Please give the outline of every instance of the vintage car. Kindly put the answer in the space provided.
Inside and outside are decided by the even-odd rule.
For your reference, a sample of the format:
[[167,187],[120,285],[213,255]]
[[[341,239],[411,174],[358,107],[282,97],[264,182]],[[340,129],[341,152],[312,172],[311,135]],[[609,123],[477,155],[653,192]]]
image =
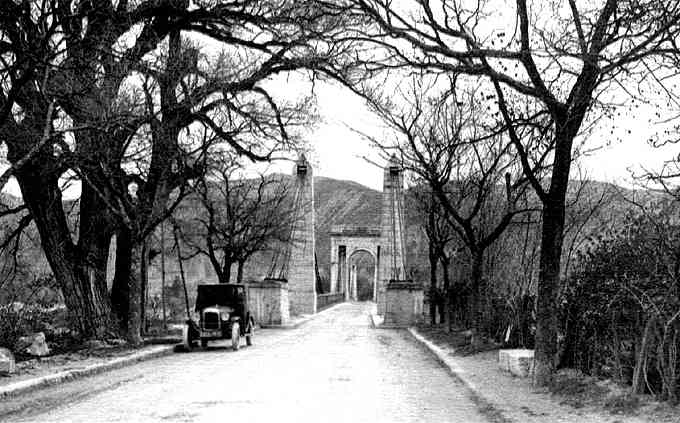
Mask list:
[[246,345],[252,346],[255,322],[248,309],[248,305],[245,286],[238,284],[202,284],[197,286],[197,294],[195,310],[198,315],[198,323],[192,319],[188,319],[183,329],[183,345],[186,350],[191,350],[196,342],[200,340],[200,345],[205,349],[211,340],[230,339],[232,349],[238,350],[241,343],[241,337],[245,337]]

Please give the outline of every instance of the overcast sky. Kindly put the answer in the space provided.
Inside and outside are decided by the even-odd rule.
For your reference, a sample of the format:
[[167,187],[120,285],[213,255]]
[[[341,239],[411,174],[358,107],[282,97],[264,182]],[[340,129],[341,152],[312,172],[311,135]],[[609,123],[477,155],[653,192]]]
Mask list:
[[[341,87],[327,83],[318,83],[315,88],[321,121],[306,135],[307,141],[312,150],[308,155],[313,166],[315,175],[356,182],[377,190],[382,190],[383,171],[373,163],[384,164],[380,152],[373,148],[359,133],[365,133],[380,138],[388,133],[378,118],[370,112],[359,97]],[[590,145],[603,145],[600,149],[580,162],[589,179],[611,182],[626,186],[631,186],[630,169],[639,173],[643,166],[652,169],[659,169],[662,163],[678,153],[678,146],[671,146],[662,150],[650,147],[645,140],[658,129],[648,123],[644,111],[637,110],[626,115],[622,115],[617,122],[611,145],[607,147],[606,142],[610,135],[609,128],[604,128],[593,136],[598,139],[590,141]],[[269,171],[292,173],[292,162],[279,162],[268,167]],[[10,181],[5,190],[15,195],[20,194],[15,181]],[[78,187],[65,194],[69,198],[78,197]],[[300,90],[301,86],[292,82],[288,89]],[[578,178],[577,174],[573,171],[572,176]]]
[[[382,164],[381,156],[358,132],[368,133],[377,137],[387,136],[387,132],[378,119],[368,111],[362,100],[355,95],[340,87],[320,82],[315,89],[321,121],[317,126],[308,133],[307,140],[312,150],[309,154],[309,158],[314,168],[314,175],[354,181],[377,190],[382,190],[382,170],[370,162]],[[611,146],[602,148],[583,160],[582,165],[590,179],[612,182],[624,185],[630,185],[630,169],[639,171],[642,166],[659,169],[664,160],[670,159],[672,154],[677,154],[678,148],[674,146],[661,150],[651,148],[645,141],[655,129],[642,118],[644,112],[638,111],[636,116],[629,115],[621,117]],[[271,171],[290,173],[293,165],[287,161],[269,166]],[[590,144],[604,145],[609,132],[603,129],[597,140]],[[6,189],[13,194],[18,194],[18,188],[12,180]],[[76,193],[71,192],[70,198]]]
[[[322,83],[316,90],[322,122],[309,135],[309,142],[313,150],[310,158],[314,165],[316,175],[355,181],[374,189],[382,190],[382,171],[362,158],[366,157],[375,162],[382,163],[379,152],[372,148],[362,136],[352,129],[378,137],[384,136],[386,132],[377,117],[373,116],[358,97],[342,88]],[[647,122],[645,111],[636,110],[635,114],[622,115],[618,121],[613,136],[610,132],[610,128],[602,128],[593,135],[594,139],[588,141],[589,145],[602,147],[581,160],[581,165],[589,179],[618,183],[622,185],[630,185],[630,170],[640,171],[642,166],[658,169],[666,159],[677,153],[677,147],[673,146],[662,150],[651,147],[646,141],[657,128]],[[281,167],[282,172],[291,172],[291,165],[287,164]],[[610,139],[612,145],[606,145]],[[574,178],[579,176],[573,172]]]
[[[377,117],[371,113],[359,97],[339,85],[326,82],[317,82],[313,87],[321,120],[304,136],[311,150],[307,155],[313,166],[315,175],[344,180],[351,180],[377,190],[382,190],[382,170],[373,163],[382,165],[385,161],[380,154],[360,133],[364,133],[378,139],[384,139],[389,136],[389,132]],[[620,113],[615,122],[606,122],[588,141],[588,145],[602,147],[579,162],[587,178],[615,183],[626,186],[631,185],[631,170],[639,173],[643,168],[660,169],[664,161],[678,154],[678,146],[673,145],[664,149],[654,149],[646,142],[659,128],[648,122],[653,110],[645,110],[644,105]],[[279,77],[267,84],[268,88],[280,96],[290,98],[310,94],[311,84],[304,82],[297,76]],[[268,171],[288,173],[292,172],[292,162],[280,162],[267,167]],[[19,190],[15,181],[10,181],[4,190],[18,196]],[[79,195],[79,187],[67,192],[66,197],[72,198]],[[208,40],[200,40],[209,50],[217,51]],[[572,172],[572,178],[579,178],[578,172]],[[257,166],[261,171],[265,167]]]

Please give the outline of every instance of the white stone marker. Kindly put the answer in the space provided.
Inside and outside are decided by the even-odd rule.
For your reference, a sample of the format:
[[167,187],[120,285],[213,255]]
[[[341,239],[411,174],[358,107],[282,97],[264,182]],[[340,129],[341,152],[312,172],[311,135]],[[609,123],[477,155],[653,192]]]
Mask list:
[[508,349],[504,350],[499,350],[498,360],[499,368],[502,370],[507,371],[516,376],[521,377],[527,377],[533,373],[534,350],[526,349]]
[[10,375],[16,372],[16,365],[14,356],[10,350],[5,348],[0,348],[0,374]]

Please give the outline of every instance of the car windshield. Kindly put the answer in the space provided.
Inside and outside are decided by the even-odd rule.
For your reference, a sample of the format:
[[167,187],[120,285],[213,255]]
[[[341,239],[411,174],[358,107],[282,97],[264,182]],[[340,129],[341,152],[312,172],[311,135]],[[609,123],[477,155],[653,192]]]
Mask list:
[[215,305],[222,306],[228,306],[235,307],[241,304],[245,301],[245,292],[243,286],[227,284],[214,284],[212,285],[200,285],[199,284],[195,310],[199,311],[207,307]]

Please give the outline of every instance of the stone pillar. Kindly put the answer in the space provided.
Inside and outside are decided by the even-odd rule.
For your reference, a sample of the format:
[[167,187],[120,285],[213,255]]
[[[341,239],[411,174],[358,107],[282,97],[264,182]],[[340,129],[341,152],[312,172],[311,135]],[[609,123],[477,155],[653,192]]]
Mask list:
[[390,280],[398,280],[405,279],[404,252],[404,230],[403,171],[396,157],[393,154],[384,170],[383,197],[381,219],[381,248],[379,260],[379,276],[377,290],[377,312],[382,316],[385,312],[385,297],[386,287]]
[[295,199],[296,217],[292,234],[290,257],[287,269],[287,277],[289,290],[290,310],[291,315],[310,314],[316,313],[316,291],[315,252],[315,236],[314,231],[315,225],[314,192],[312,168],[304,155],[301,155],[294,167],[293,173],[295,178]]
[[339,266],[338,261],[339,260],[338,253],[338,247],[335,241],[331,239],[330,264],[330,293],[336,293],[341,292],[339,288],[338,281],[338,270]]
[[330,265],[330,288],[329,293],[335,293],[340,292],[338,287],[337,280],[337,275],[338,267],[337,262],[331,262]]
[[351,278],[351,298],[353,301],[357,301],[358,297],[357,292],[358,292],[357,285],[357,274],[358,270],[356,264],[352,265]]
[[378,276],[378,269],[379,263],[377,259],[374,267],[373,282],[373,296],[372,301],[377,302],[377,296]]
[[288,287],[286,283],[278,280],[265,279],[263,282],[250,282],[247,284],[248,294],[248,304],[250,312],[253,316],[257,324],[265,326],[270,325],[284,325],[288,324],[290,319],[289,308],[289,304]]

